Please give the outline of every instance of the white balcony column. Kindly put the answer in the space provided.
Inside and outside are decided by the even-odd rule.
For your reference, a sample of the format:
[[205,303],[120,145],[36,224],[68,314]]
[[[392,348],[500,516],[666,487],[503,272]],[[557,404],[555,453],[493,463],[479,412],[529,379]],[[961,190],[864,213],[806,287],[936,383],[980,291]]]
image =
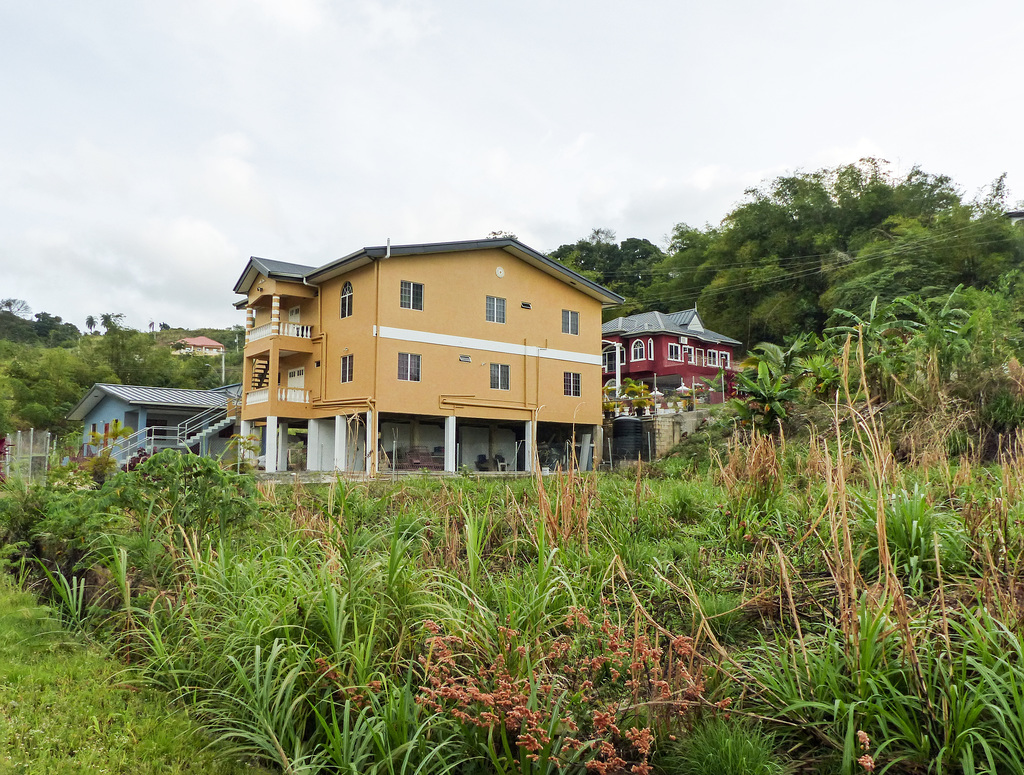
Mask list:
[[320,420],[312,419],[308,420],[307,443],[307,450],[306,467],[307,471],[318,471],[323,470],[321,458],[321,446],[323,442],[321,431]]
[[270,473],[278,471],[278,443],[279,439],[278,428],[278,418],[275,416],[268,416],[266,426],[264,430],[265,452],[265,472]]
[[456,444],[456,417],[453,415],[445,417],[444,434],[444,470],[447,472],[455,472],[457,469]]
[[525,421],[523,448],[524,452],[524,471],[531,472],[534,470],[534,421]]
[[378,439],[377,416],[373,410],[367,410],[366,417],[365,471],[368,475],[372,476],[376,474],[378,470]]
[[276,294],[272,295],[271,320],[271,335],[280,335],[280,296]]
[[278,471],[287,471],[288,457],[288,423],[279,420],[278,425]]
[[347,451],[348,453],[347,435],[348,425],[346,416],[342,415],[335,415],[335,422],[334,447],[334,466],[335,470],[343,472],[348,470]]
[[241,420],[240,427],[240,433],[241,439],[238,440],[237,456],[242,460],[248,460],[252,458],[252,452],[246,448],[247,440],[253,433],[253,423],[249,420]]

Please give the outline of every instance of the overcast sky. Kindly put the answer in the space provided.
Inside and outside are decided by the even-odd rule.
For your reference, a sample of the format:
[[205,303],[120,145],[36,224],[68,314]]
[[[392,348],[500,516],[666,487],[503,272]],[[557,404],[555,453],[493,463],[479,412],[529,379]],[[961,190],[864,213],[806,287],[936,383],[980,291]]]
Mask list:
[[663,244],[675,223],[716,223],[743,198],[744,189],[780,174],[879,156],[903,173],[914,166],[950,176],[971,197],[1006,171],[1012,202],[1024,195],[1024,101],[1021,97],[1024,7],[1015,2],[794,2],[482,0],[217,0],[46,2],[0,1],[0,298],[14,297],[83,327],[87,315],[123,311],[129,325],[222,326],[244,323],[231,289],[250,255],[318,265],[367,245],[481,238],[505,229],[543,252],[602,228]]

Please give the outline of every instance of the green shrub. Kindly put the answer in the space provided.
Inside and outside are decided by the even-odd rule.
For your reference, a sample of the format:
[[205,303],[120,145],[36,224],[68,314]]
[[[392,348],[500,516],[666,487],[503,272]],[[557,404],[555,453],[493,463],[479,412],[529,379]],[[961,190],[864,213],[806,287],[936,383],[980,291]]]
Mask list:
[[775,753],[775,737],[754,724],[739,720],[715,717],[706,720],[691,731],[658,762],[664,771],[684,775],[781,775],[785,769]]

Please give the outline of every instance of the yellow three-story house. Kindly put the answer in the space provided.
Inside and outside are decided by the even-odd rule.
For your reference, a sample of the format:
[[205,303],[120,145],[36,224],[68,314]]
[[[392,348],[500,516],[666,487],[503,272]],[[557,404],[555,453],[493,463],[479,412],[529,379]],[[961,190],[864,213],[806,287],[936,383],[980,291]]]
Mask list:
[[266,471],[305,470],[375,473],[382,470],[458,470],[523,471],[578,462],[587,469],[600,454],[602,306],[621,304],[622,298],[512,238],[365,248],[317,268],[252,257],[235,288],[247,313],[243,385],[242,433],[261,437]]

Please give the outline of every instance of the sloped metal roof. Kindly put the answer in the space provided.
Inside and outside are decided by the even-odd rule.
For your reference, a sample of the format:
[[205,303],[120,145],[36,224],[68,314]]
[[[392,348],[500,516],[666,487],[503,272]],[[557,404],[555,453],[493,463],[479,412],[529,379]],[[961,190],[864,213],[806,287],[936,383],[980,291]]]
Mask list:
[[499,249],[517,257],[544,272],[599,300],[606,306],[618,305],[625,301],[623,297],[513,238],[488,239],[366,247],[316,268],[252,257],[234,289],[236,293],[247,293],[258,271],[268,276],[285,277],[315,284],[384,257],[410,256],[489,249]]
[[672,313],[646,312],[617,318],[602,324],[602,335],[614,334],[627,336],[650,333],[666,333],[697,338],[706,342],[739,345],[739,341],[705,328],[701,324],[697,327],[690,327],[694,322],[701,323],[695,308]]
[[97,383],[67,415],[68,419],[81,422],[101,400],[108,396],[117,398],[131,405],[199,410],[210,408],[226,407],[228,400],[233,394],[232,386],[210,390],[184,389]]

